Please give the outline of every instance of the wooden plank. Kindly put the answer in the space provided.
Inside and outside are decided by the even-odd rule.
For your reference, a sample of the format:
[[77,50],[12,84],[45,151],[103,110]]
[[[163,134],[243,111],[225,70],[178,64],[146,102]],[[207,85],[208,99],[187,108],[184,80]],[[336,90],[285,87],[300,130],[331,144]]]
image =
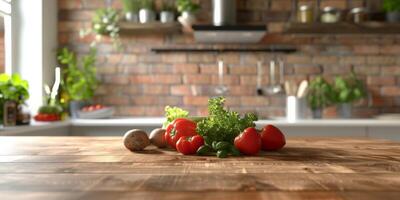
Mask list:
[[224,198],[237,199],[375,199],[397,199],[400,194],[400,144],[381,140],[346,139],[342,138],[305,138],[289,139],[286,149],[276,152],[265,152],[255,157],[233,157],[225,159],[219,159],[215,157],[183,156],[171,150],[161,150],[150,146],[146,151],[135,153],[130,152],[124,148],[120,137],[0,137],[0,199],[100,199],[104,198],[121,199],[137,198],[142,199],[200,199],[220,199]]
[[163,23],[159,22],[145,23],[144,24],[138,23],[122,22],[124,21],[118,23],[121,30],[121,33],[128,34],[143,34],[147,33],[160,34],[175,33],[180,31],[182,27],[181,27],[180,23],[176,22],[172,23]]
[[359,24],[350,23],[346,22],[341,22],[337,23],[290,23],[286,24],[284,33],[293,34],[396,34],[400,33],[400,24],[393,23],[375,22],[367,22]]

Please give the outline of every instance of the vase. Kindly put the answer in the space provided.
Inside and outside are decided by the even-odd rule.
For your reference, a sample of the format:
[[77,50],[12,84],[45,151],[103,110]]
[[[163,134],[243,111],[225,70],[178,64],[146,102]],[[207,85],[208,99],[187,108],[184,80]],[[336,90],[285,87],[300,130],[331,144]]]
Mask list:
[[82,108],[87,104],[85,103],[87,102],[78,100],[74,100],[69,102],[69,109],[71,118],[75,119],[78,118],[79,118],[78,112],[79,112],[81,108]]
[[126,12],[125,15],[125,19],[127,22],[138,23],[139,21],[139,15],[138,13],[130,12]]
[[400,22],[400,12],[396,11],[398,12],[390,12],[386,13],[386,18],[387,22],[393,23],[397,23]]
[[321,108],[317,108],[312,110],[312,115],[313,119],[322,119],[322,113],[323,109]]
[[352,117],[352,107],[351,103],[342,103],[337,106],[337,113],[340,118],[348,119]]
[[156,16],[153,10],[149,9],[141,9],[139,12],[139,19],[140,23],[147,23],[154,22],[156,18]]
[[160,22],[163,23],[171,23],[175,21],[175,16],[173,12],[167,11],[161,11],[160,14]]

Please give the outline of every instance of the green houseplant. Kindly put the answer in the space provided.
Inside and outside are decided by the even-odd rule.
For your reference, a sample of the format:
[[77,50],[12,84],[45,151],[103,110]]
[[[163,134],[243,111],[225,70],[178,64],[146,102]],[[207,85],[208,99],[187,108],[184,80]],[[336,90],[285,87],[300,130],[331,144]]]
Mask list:
[[331,105],[333,101],[333,95],[334,95],[332,87],[323,77],[319,76],[318,76],[310,82],[309,90],[307,96],[307,100],[308,104],[312,111],[313,117],[314,118],[322,118],[322,112],[324,108]]
[[123,9],[125,14],[125,20],[131,22],[135,22],[135,23],[139,22],[139,16],[138,14],[141,7],[141,3],[140,0],[124,0],[122,1],[123,5]]
[[385,10],[386,14],[386,18],[388,22],[400,22],[400,0],[384,0],[383,5],[383,9]]
[[333,88],[335,93],[335,97],[334,100],[336,104],[338,104],[337,110],[340,117],[345,118],[350,118],[351,116],[351,112],[352,108],[351,103],[355,101],[357,101],[365,97],[366,95],[366,90],[362,81],[358,79],[354,73],[351,73],[351,75],[347,77],[336,77],[334,83]]
[[91,45],[92,47],[96,46],[97,42],[101,41],[104,35],[105,36],[110,37],[113,43],[115,48],[120,49],[121,45],[119,34],[120,29],[118,24],[119,20],[119,13],[117,10],[110,8],[106,8],[102,9],[97,9],[92,19],[92,25],[90,29],[86,30],[81,30],[80,35],[81,33],[81,38],[90,34],[94,34],[95,35],[95,39],[92,43]]
[[63,71],[63,80],[62,85],[63,89],[66,93],[69,99],[70,112],[72,117],[77,117],[77,112],[85,103],[93,98],[96,89],[98,85],[98,82],[96,76],[96,69],[95,65],[96,59],[96,49],[91,49],[90,53],[82,58],[79,63],[75,53],[71,51],[64,47],[58,54],[58,59],[60,63],[64,66]]
[[195,23],[196,20],[195,13],[197,11],[200,9],[200,5],[195,3],[191,0],[176,0],[176,4],[178,12],[181,14],[179,18],[178,16],[178,20],[189,32],[191,29],[191,25]]
[[20,104],[22,106],[29,97],[29,85],[27,81],[22,79],[20,75],[18,74],[14,74],[10,76],[6,74],[0,74],[0,122],[3,123],[4,104],[9,101],[16,102],[18,108]]
[[164,1],[161,7],[160,17],[160,21],[163,23],[170,23],[175,21],[175,8],[174,4],[169,1]]

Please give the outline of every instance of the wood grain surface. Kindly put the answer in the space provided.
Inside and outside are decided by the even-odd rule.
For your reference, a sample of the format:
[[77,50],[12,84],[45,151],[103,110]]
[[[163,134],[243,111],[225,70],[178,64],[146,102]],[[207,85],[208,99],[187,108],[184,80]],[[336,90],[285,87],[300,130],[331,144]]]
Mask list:
[[120,137],[0,137],[0,199],[140,199],[202,199],[249,199],[253,200],[264,199],[358,199],[366,200],[373,199],[400,199],[400,144],[378,140],[298,138],[289,140],[285,149],[278,152],[267,152],[255,157],[238,157],[223,159],[212,157],[184,156],[170,150],[160,150],[150,146],[144,152],[132,153],[124,148]]

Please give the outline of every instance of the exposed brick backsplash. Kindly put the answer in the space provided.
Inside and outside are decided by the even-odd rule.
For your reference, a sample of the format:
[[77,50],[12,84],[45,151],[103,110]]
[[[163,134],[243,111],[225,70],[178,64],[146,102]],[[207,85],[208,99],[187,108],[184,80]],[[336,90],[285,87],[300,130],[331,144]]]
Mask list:
[[[287,35],[280,33],[284,24],[281,20],[287,20],[290,15],[290,0],[239,0],[239,22],[268,23],[274,33],[269,33],[262,41],[267,44],[287,44],[295,46],[300,50],[294,54],[250,53],[214,53],[210,52],[192,53],[154,53],[149,50],[156,46],[179,44],[194,44],[193,36],[187,34],[163,35],[156,34],[140,35],[123,35],[121,38],[125,48],[121,53],[114,49],[110,40],[106,38],[98,47],[98,74],[102,83],[97,91],[96,101],[115,107],[118,116],[161,116],[165,105],[176,105],[187,109],[195,115],[204,115],[207,111],[207,99],[214,94],[214,87],[218,84],[217,73],[217,61],[222,58],[228,65],[225,83],[230,89],[227,99],[228,106],[241,112],[256,112],[262,117],[270,117],[285,116],[285,95],[267,96],[256,96],[256,63],[260,60],[266,63],[275,56],[280,57],[285,63],[285,78],[300,81],[304,79],[311,79],[321,74],[331,81],[335,75],[346,74],[353,70],[365,81],[369,89],[371,98],[355,104],[354,115],[363,117],[385,112],[400,112],[400,35]],[[90,26],[90,21],[95,9],[105,6],[105,0],[59,0],[59,46],[68,46],[82,54],[88,51],[93,36],[79,38],[79,29]],[[211,17],[209,0],[200,0],[202,7],[200,20],[207,21]],[[347,7],[343,0],[324,0],[322,6],[331,5],[341,8]],[[335,108],[330,108],[325,111],[326,116],[335,117]],[[114,0],[112,6],[121,9],[121,1]],[[353,0],[354,6],[360,5],[362,1]],[[264,84],[269,81],[265,77]]]

